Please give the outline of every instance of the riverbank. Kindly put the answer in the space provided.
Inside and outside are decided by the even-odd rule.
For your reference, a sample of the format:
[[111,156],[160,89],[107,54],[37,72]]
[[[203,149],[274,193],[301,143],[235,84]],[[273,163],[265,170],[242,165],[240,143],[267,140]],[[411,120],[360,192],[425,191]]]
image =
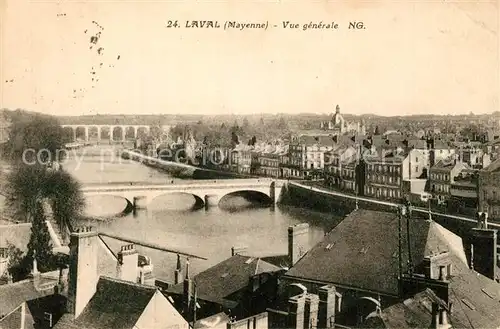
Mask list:
[[231,172],[218,171],[204,168],[195,167],[184,163],[162,160],[157,158],[144,155],[140,153],[128,150],[123,150],[120,155],[123,159],[135,161],[139,162],[147,166],[161,170],[172,176],[183,179],[223,179],[246,178],[255,178],[255,176],[243,175],[237,173]]

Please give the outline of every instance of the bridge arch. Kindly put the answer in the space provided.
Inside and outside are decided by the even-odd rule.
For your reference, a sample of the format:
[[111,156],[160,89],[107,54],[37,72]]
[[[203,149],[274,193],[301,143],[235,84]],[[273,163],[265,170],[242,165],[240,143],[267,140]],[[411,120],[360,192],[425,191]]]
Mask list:
[[226,209],[245,208],[249,207],[264,206],[269,206],[273,204],[273,201],[269,195],[263,192],[255,190],[250,189],[242,190],[244,189],[232,192],[226,194],[221,197],[219,203],[219,207]]
[[69,142],[73,142],[74,140],[74,128],[70,126],[67,126],[63,127],[63,136],[64,140],[68,141]]
[[85,141],[87,136],[87,127],[82,125],[83,126],[77,126],[75,129],[75,136],[77,140],[81,140]]
[[124,136],[124,127],[120,126],[114,126],[112,132],[112,140],[115,141],[119,141],[123,140]]
[[125,128],[125,139],[129,140],[131,139],[135,139],[136,137],[135,127],[133,126],[128,126],[126,127]]
[[101,136],[101,140],[111,140],[111,135],[112,131],[110,126],[104,126],[100,127]]
[[123,196],[117,195],[102,195],[96,194],[96,195],[85,196],[85,215],[89,217],[116,217],[127,214],[133,209],[133,202],[127,198]]
[[100,127],[96,126],[89,126],[88,129],[89,139],[94,140],[100,140]]
[[[195,210],[203,208],[204,204],[204,199],[200,196],[194,193],[177,191],[175,192],[169,192],[163,193],[153,197],[149,202],[149,206],[153,208],[158,210],[162,209],[169,210]],[[159,208],[163,200],[163,208]]]
[[142,139],[146,138],[148,135],[148,127],[144,126],[139,126],[137,129],[137,136],[135,137]]

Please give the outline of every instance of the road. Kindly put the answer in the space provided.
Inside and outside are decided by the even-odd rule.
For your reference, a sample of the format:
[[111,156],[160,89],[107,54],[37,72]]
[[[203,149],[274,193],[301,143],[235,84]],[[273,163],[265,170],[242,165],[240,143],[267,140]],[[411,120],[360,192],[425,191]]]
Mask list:
[[[295,182],[289,182],[289,184],[293,185],[321,193],[343,197],[349,199],[355,200],[356,198],[360,201],[368,202],[378,204],[384,205],[392,207],[397,207],[400,205],[395,203],[362,197],[355,197],[355,196],[335,191],[331,191],[324,189],[311,186]],[[476,223],[477,221],[475,219],[459,216],[431,211],[430,214],[432,215],[441,216],[458,220],[466,222]],[[429,210],[425,208],[417,207],[413,207],[413,211],[419,212],[420,213],[429,214]],[[488,222],[488,228],[500,229],[500,224],[496,223]]]

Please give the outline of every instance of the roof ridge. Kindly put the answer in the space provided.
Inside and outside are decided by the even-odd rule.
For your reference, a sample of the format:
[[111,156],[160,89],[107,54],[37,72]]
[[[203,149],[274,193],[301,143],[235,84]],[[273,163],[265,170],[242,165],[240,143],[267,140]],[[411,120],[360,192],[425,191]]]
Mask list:
[[258,274],[259,264],[261,259],[259,258],[257,258],[256,263],[256,265],[254,275],[257,275]]
[[0,228],[4,228],[19,227],[30,226],[33,224],[31,223],[12,223],[14,224],[10,224],[0,225]]
[[101,275],[99,278],[99,281],[104,280],[111,282],[120,283],[139,288],[144,288],[142,289],[154,291],[158,290],[158,288],[154,286],[151,286],[133,282],[116,278]]

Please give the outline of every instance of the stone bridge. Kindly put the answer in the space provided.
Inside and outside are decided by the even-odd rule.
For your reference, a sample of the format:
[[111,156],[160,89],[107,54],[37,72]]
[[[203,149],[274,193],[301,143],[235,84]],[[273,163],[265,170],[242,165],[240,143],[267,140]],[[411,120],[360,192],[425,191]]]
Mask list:
[[[91,138],[100,141],[104,139],[112,141],[125,141],[128,139],[135,139],[141,136],[149,135],[151,128],[147,125],[127,125],[121,124],[99,125],[77,124],[70,125],[62,125],[63,129],[70,130],[73,137],[73,141],[77,141],[77,138],[88,142]],[[170,130],[170,126],[161,126],[162,130],[166,131]],[[103,134],[107,135],[104,138]]]
[[104,195],[119,196],[124,198],[137,209],[146,208],[157,197],[169,194],[180,193],[185,193],[193,195],[198,203],[205,205],[205,207],[218,205],[220,200],[226,195],[234,193],[240,193],[250,195],[264,196],[271,203],[276,204],[280,199],[282,188],[286,182],[284,181],[267,179],[245,179],[223,180],[210,181],[200,180],[188,180],[177,183],[158,185],[153,184],[149,185],[136,185],[132,184],[114,185],[88,185],[82,188],[82,191],[86,197],[98,195]]

